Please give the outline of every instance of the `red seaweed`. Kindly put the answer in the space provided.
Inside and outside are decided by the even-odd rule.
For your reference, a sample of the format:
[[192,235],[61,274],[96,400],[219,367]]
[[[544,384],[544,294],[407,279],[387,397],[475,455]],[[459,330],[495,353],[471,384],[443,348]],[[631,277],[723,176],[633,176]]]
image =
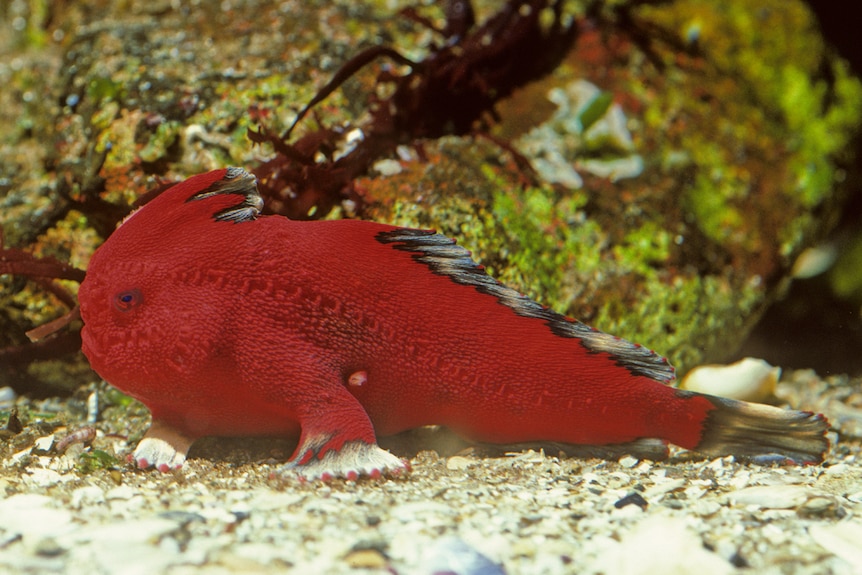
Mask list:
[[[350,200],[361,211],[361,197],[353,186],[354,179],[366,173],[375,161],[392,153],[397,146],[445,136],[486,133],[483,126],[496,119],[495,104],[518,88],[551,72],[569,51],[577,35],[577,21],[563,14],[563,0],[509,0],[501,10],[476,28],[471,3],[459,0],[447,2],[447,24],[441,31],[411,8],[401,12],[407,17],[438,32],[446,42],[431,47],[429,55],[419,62],[411,61],[394,48],[386,46],[371,47],[350,58],[299,112],[293,124],[281,137],[263,127],[248,134],[253,143],[270,143],[277,155],[254,170],[269,210],[296,219],[320,218],[344,200]],[[386,70],[378,75],[377,84],[394,84],[391,97],[369,96],[370,123],[360,128],[363,136],[353,149],[336,159],[334,155],[348,129],[322,127],[305,135],[292,144],[288,142],[293,129],[309,112],[355,73],[380,58],[388,58],[410,69],[402,75]],[[549,23],[542,24],[542,14],[549,9],[552,16]]]
[[8,346],[0,349],[0,365],[16,366],[25,365],[33,361],[51,358],[75,351],[80,348],[80,334],[75,331],[56,333],[78,317],[77,302],[73,294],[53,280],[60,279],[82,282],[85,276],[84,271],[51,257],[37,257],[23,250],[5,247],[2,231],[0,229],[0,274],[11,274],[26,277],[38,284],[43,290],[54,295],[59,301],[70,308],[69,312],[54,320],[27,332],[28,336],[33,343]]

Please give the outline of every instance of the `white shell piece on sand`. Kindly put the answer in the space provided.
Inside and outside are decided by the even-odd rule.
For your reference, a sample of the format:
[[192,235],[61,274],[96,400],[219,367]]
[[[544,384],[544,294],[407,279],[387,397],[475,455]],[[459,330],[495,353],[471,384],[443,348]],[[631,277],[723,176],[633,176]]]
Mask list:
[[730,493],[727,498],[732,504],[751,506],[761,509],[795,509],[804,503],[810,498],[820,494],[809,486],[801,485],[757,485],[744,488]]
[[694,569],[700,575],[729,575],[735,571],[732,565],[716,554],[707,550],[698,536],[687,528],[684,520],[666,517],[652,517],[643,521],[631,531],[623,535],[619,543],[615,545],[615,552],[603,553],[599,558],[596,571],[621,575],[650,575],[660,573],[666,575],[682,575],[692,573]]
[[774,395],[775,388],[781,374],[781,368],[772,366],[764,360],[749,357],[728,365],[705,365],[694,368],[684,377],[680,385],[681,389],[745,401],[754,402],[763,402]]
[[856,573],[862,573],[862,524],[858,521],[853,520],[835,524],[813,525],[808,530],[814,541],[852,566]]

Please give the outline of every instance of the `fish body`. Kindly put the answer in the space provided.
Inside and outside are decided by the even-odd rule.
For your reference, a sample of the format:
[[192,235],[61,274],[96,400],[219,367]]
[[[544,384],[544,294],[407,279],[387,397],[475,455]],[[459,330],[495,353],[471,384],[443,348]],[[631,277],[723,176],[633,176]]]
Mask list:
[[167,191],[128,218],[95,253],[79,293],[84,328],[83,349],[93,367],[106,381],[143,402],[152,411],[153,425],[134,453],[139,466],[180,467],[192,442],[202,436],[299,435],[299,444],[287,466],[308,477],[351,477],[401,472],[407,464],[376,446],[376,438],[427,424],[444,425],[473,441],[506,444],[546,441],[576,446],[600,446],[662,458],[668,442],[693,450],[754,456],[775,454],[797,463],[819,462],[827,446],[823,416],[737,402],[669,387],[675,373],[665,359],[651,351],[556,313],[492,279],[454,241],[433,232],[351,220],[302,222],[278,216],[262,216],[254,178],[242,169],[230,168],[193,177]]

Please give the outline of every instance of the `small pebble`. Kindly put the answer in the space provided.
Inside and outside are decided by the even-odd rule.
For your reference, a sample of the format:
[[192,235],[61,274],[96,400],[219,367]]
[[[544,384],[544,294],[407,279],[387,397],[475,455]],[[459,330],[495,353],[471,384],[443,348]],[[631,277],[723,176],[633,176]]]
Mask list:
[[843,517],[847,514],[834,498],[822,496],[814,496],[806,501],[797,509],[797,513],[800,517],[809,518],[839,518]]
[[138,492],[132,487],[124,485],[123,486],[119,486],[108,491],[105,495],[105,500],[128,500],[135,496]]
[[97,389],[88,396],[87,403],[87,423],[91,425],[96,423],[99,419],[100,407],[99,395]]
[[103,503],[105,502],[105,495],[102,489],[95,485],[90,485],[75,489],[71,495],[71,507],[78,509],[82,508],[85,505],[91,505]]
[[389,563],[383,553],[376,549],[360,549],[351,552],[345,557],[345,561],[354,569],[385,569]]
[[51,469],[39,468],[26,469],[29,476],[32,484],[42,487],[48,487],[60,483],[62,480],[62,476],[57,472]]
[[814,540],[823,548],[841,558],[854,568],[857,574],[862,567],[862,523],[858,520],[830,524],[826,523],[818,523],[811,526],[809,532]]
[[61,555],[65,550],[62,546],[61,547],[53,537],[46,537],[38,541],[33,548],[33,553],[45,557],[55,557]]
[[805,503],[808,499],[816,494],[811,488],[799,485],[773,485],[768,486],[752,486],[730,493],[727,499],[732,503],[738,505],[754,506],[763,509],[793,509]]
[[402,168],[401,164],[398,160],[390,159],[383,159],[374,163],[373,168],[376,172],[383,176],[391,176],[396,175],[402,172]]
[[625,533],[620,542],[612,546],[599,556],[597,563],[589,572],[600,572],[617,575],[643,575],[692,573],[695,568],[698,575],[729,575],[734,572],[734,567],[718,555],[705,549],[700,538],[688,530],[683,520],[656,516],[644,520],[634,529]]
[[54,434],[51,435],[40,437],[36,439],[32,450],[34,454],[46,454],[50,451],[54,444]]
[[473,575],[506,575],[504,570],[484,555],[459,538],[455,537],[444,537],[431,544],[425,554],[424,569],[423,573],[430,575],[442,574]]
[[630,505],[634,505],[642,509],[646,509],[648,507],[648,503],[640,493],[633,492],[616,501],[613,506],[618,509]]
[[463,470],[468,468],[475,463],[475,460],[467,457],[457,456],[452,456],[447,459],[446,464],[446,468],[450,470]]
[[0,388],[0,410],[6,411],[7,410],[11,410],[14,405],[17,398],[17,394],[15,392],[12,387],[4,386]]
[[633,468],[637,465],[639,461],[637,458],[627,455],[619,459],[618,463],[623,467],[629,469]]

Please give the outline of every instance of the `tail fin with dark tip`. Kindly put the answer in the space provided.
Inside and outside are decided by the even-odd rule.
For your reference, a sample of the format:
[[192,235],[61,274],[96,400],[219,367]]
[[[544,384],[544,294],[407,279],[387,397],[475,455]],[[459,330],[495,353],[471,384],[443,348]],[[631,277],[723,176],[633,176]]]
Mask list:
[[762,463],[787,461],[799,464],[817,464],[822,462],[830,443],[824,435],[829,428],[828,420],[823,415],[810,412],[789,410],[770,406],[711,396],[705,396],[716,408],[710,411],[705,422],[701,441],[693,450],[710,455],[732,455],[752,461]]

